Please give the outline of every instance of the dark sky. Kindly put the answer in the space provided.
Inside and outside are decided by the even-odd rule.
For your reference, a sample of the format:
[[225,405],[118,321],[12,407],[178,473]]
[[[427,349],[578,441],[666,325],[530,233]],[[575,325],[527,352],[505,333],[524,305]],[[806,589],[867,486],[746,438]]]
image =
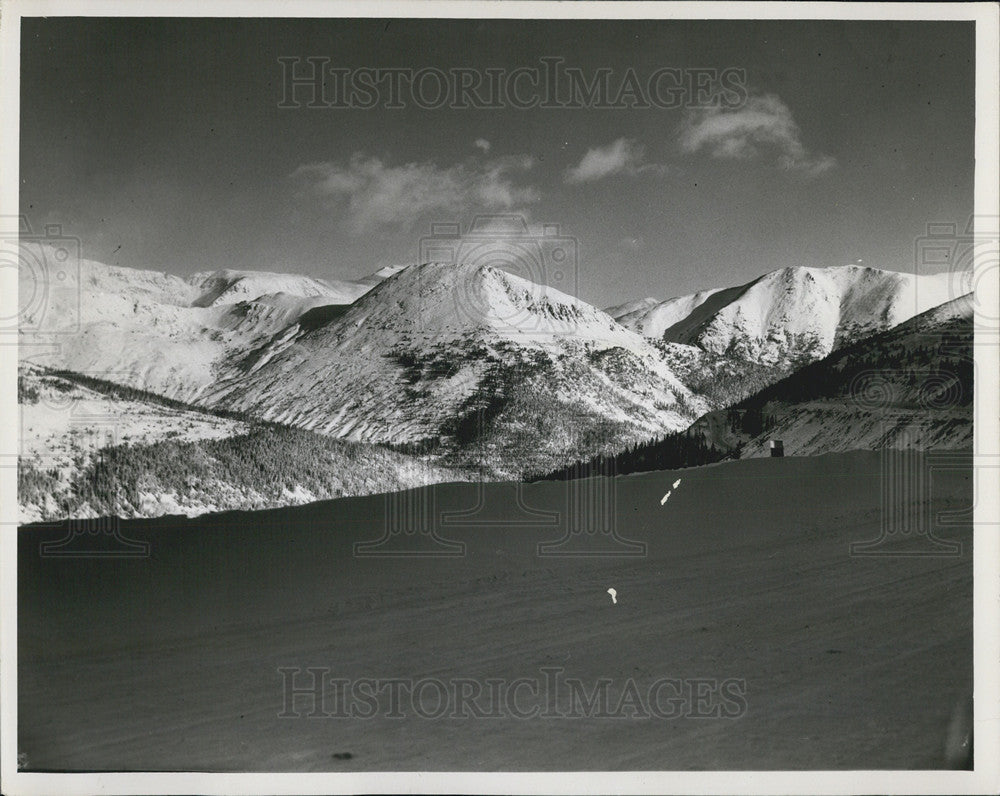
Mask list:
[[[358,277],[386,264],[416,261],[432,221],[469,223],[477,213],[523,213],[532,224],[553,223],[580,242],[574,292],[600,306],[649,295],[662,298],[740,282],[787,265],[831,266],[854,262],[899,270],[914,270],[914,240],[933,222],[964,223],[972,211],[974,167],[974,31],[972,23],[572,21],[128,20],[55,18],[22,20],[21,208],[35,227],[54,222],[82,240],[85,256],[102,261],[181,274],[224,267],[288,271],[335,277]],[[711,111],[676,108],[423,109],[278,108],[283,89],[280,57],[326,56],[333,67],[515,69],[554,55],[589,76],[607,67],[615,87],[630,67],[642,81],[659,68],[743,68],[748,84],[741,107]]]

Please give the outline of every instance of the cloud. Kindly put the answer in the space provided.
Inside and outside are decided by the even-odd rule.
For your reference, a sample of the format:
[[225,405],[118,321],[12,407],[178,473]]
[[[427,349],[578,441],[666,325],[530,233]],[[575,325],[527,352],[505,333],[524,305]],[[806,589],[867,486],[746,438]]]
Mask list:
[[483,138],[477,138],[474,142],[474,146],[480,149],[485,153],[489,152],[491,148],[491,143],[487,140]]
[[509,156],[481,162],[474,159],[444,168],[432,162],[415,162],[394,166],[377,157],[356,153],[346,162],[320,162],[300,166],[290,175],[310,192],[343,212],[348,227],[358,234],[383,226],[412,228],[418,219],[432,213],[450,216],[465,215],[477,211],[507,210],[536,202],[540,197],[537,188],[515,184],[513,175],[530,171],[536,161],[528,156]]
[[593,148],[587,151],[579,163],[565,172],[564,178],[567,183],[577,184],[599,180],[615,174],[625,174],[631,176],[647,172],[664,173],[665,166],[644,163],[644,147],[636,141],[625,138],[619,138],[606,146]]
[[778,165],[783,169],[800,173],[807,176],[818,176],[834,167],[837,161],[831,156],[811,153],[802,142],[800,129],[794,120],[790,110],[778,96],[772,94],[750,95],[745,105],[732,109],[719,107],[690,110],[682,121],[679,132],[680,149],[688,154],[705,150],[713,157],[719,159],[753,159],[768,151],[776,153]]

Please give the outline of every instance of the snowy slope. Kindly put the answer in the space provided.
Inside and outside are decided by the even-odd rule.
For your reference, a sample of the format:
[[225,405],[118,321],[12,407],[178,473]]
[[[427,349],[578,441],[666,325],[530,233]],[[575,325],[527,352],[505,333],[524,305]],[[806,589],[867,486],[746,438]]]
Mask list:
[[698,420],[692,427],[718,447],[739,449],[742,457],[767,456],[769,440],[782,439],[786,455],[813,455],[843,450],[897,447],[957,449],[971,446],[973,437],[972,408],[973,387],[972,368],[973,307],[969,296],[963,296],[911,319],[887,331],[841,349],[736,405],[730,410],[715,411]]
[[654,298],[649,298],[608,309],[608,313],[625,326],[649,338],[663,339],[666,330],[685,319],[711,296],[720,292],[721,288],[699,292],[695,294],[661,301]]
[[252,300],[265,295],[281,293],[303,297],[322,297],[330,304],[349,304],[369,290],[372,285],[359,282],[324,280],[302,275],[232,270],[227,269],[218,271],[197,273],[186,280],[200,291],[200,295],[194,302],[195,306],[209,307]]
[[888,328],[952,298],[948,274],[918,276],[852,265],[825,269],[798,267],[781,268],[739,287],[711,290],[650,305],[649,299],[615,308],[613,314],[623,325],[647,337],[668,342],[693,345],[717,354],[727,354],[758,362],[772,364],[804,355],[819,359],[841,345]]
[[286,429],[263,428],[246,420],[220,415],[71,373],[55,373],[24,362],[17,369],[20,425],[19,487],[19,520],[29,522],[102,516],[153,517],[168,514],[193,515],[235,509],[259,509],[301,504],[334,497],[396,491],[438,482],[466,479],[468,474],[453,469],[445,471],[416,458],[375,446],[352,445]]
[[[276,421],[355,440],[400,443],[439,441],[449,450],[462,442],[461,430],[480,410],[486,423],[518,425],[530,420],[564,436],[553,438],[537,432],[535,446],[572,450],[581,442],[571,437],[593,433],[596,426],[611,423],[624,442],[684,426],[707,406],[681,384],[654,346],[587,303],[491,267],[428,263],[398,271],[329,323],[314,328],[290,327],[223,373],[218,385],[203,396],[209,404],[235,408]],[[506,472],[517,472],[515,458],[526,451],[507,451],[499,465]],[[533,404],[538,417],[510,416],[509,408]],[[511,428],[491,429],[509,441]]]
[[281,329],[310,313],[310,320],[335,313],[383,279],[378,273],[357,282],[324,281],[305,276],[229,270],[200,273],[186,279],[161,273],[114,266],[85,259],[56,271],[53,251],[47,247],[36,247],[37,260],[49,263],[49,272],[25,268],[19,272],[21,312],[21,357],[49,368],[75,371],[189,402],[215,381],[218,365],[227,358],[258,346]]
[[[494,268],[433,264],[385,267],[350,287],[303,276],[237,271],[203,273],[184,279],[87,261],[76,278],[48,285],[44,324],[28,325],[22,336],[22,358],[52,370],[68,370],[209,408],[236,409],[273,421],[352,440],[430,446],[447,456],[477,440],[476,463],[513,476],[533,466],[546,468],[579,451],[604,450],[685,426],[712,406],[683,386],[658,348],[588,304]],[[33,286],[25,276],[21,290],[29,295]],[[468,466],[468,457],[452,464]],[[342,303],[361,292],[353,304]]]
[[[20,520],[26,522],[61,517],[61,501],[70,490],[73,477],[89,466],[103,449],[117,445],[148,445],[165,440],[188,441],[223,438],[245,433],[249,427],[245,422],[121,395],[110,394],[71,378],[48,372],[27,362],[18,367],[19,416],[19,453],[23,479],[25,467],[55,475],[56,483],[43,495],[27,495],[23,489],[19,492]],[[75,516],[88,514],[85,508]]]

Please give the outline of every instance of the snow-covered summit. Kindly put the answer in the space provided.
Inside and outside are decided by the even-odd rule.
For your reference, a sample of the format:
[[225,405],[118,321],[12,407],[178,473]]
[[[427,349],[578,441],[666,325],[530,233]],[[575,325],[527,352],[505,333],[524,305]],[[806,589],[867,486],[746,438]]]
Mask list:
[[[207,400],[264,416],[268,419],[362,441],[407,442],[446,437],[457,421],[487,404],[501,414],[526,385],[548,402],[554,417],[537,419],[543,423],[563,413],[574,416],[574,429],[602,422],[622,423],[627,432],[641,436],[684,425],[705,407],[680,383],[655,347],[588,303],[489,266],[427,262],[400,270],[325,324],[292,326],[244,359],[234,362]],[[538,440],[540,446],[568,442]]]
[[815,356],[824,356],[842,343],[886,329],[951,299],[951,274],[915,275],[853,265],[827,268],[788,267],[775,270],[743,285],[724,289],[712,289],[650,305],[647,300],[618,308],[612,313],[621,324],[649,338],[697,346],[715,353],[732,353],[758,361],[774,361],[809,350]]

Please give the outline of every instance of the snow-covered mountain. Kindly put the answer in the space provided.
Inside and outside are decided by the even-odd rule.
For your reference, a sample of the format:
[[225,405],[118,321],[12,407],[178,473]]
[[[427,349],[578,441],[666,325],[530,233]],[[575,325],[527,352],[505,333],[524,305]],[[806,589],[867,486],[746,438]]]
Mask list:
[[893,328],[841,348],[730,407],[707,413],[686,429],[609,456],[599,454],[547,473],[544,478],[563,480],[613,473],[626,474],[656,470],[672,470],[712,463],[728,458],[770,457],[770,442],[780,439],[786,456],[809,456],[856,450],[901,449],[945,452],[971,450],[973,442],[973,305],[969,294],[918,315]]
[[187,278],[83,260],[58,270],[53,252],[37,246],[37,261],[49,263],[50,273],[44,275],[23,267],[19,273],[21,316],[21,357],[48,368],[79,372],[184,401],[193,402],[215,379],[219,363],[262,344],[270,336],[307,314],[311,319],[335,313],[377,284],[395,269],[385,269],[355,282],[339,282],[298,275],[226,270],[199,273]]
[[772,364],[803,358],[819,359],[844,344],[892,327],[952,298],[950,274],[915,275],[853,265],[828,268],[788,267],[771,272],[743,285],[722,289],[713,289],[660,302],[649,298],[611,308],[607,311],[627,328],[654,340],[694,346],[712,353],[732,356],[744,361]]
[[729,409],[713,411],[700,419],[689,429],[720,449],[735,451],[742,457],[768,456],[770,439],[782,439],[786,455],[810,455],[838,451],[881,448],[956,449],[971,447],[973,438],[973,307],[970,294],[933,308],[889,330],[840,349]]
[[429,263],[409,267],[389,277],[345,311],[317,324],[295,323],[241,359],[233,359],[201,400],[211,405],[232,408],[274,421],[349,439],[428,447],[458,456],[464,465],[472,453],[461,449],[475,440],[477,462],[499,474],[516,475],[572,457],[585,447],[607,448],[685,426],[709,407],[678,380],[656,347],[587,303],[488,266]]
[[947,277],[918,277],[857,267],[831,269],[785,268],[746,284],[661,302],[649,299],[613,308],[614,317],[570,296],[489,266],[435,263],[389,267],[351,283],[296,275],[232,270],[198,273],[188,279],[83,261],[78,270],[45,282],[43,300],[35,301],[39,283],[23,272],[21,289],[24,311],[20,356],[48,370],[71,371],[213,410],[236,410],[248,416],[351,441],[394,445],[433,455],[449,467],[481,467],[488,475],[519,478],[682,429],[705,413],[733,403],[844,344],[889,327],[949,298]]
[[679,382],[660,349],[586,303],[494,268],[432,263],[382,269],[351,287],[297,275],[226,271],[181,278],[85,261],[77,276],[50,286],[44,316],[24,325],[22,356],[44,368],[76,372],[204,407],[240,410],[260,418],[351,440],[414,446],[457,457],[456,465],[480,464],[495,473],[516,476],[534,467],[545,468],[590,449],[604,450],[685,426],[712,406]]

